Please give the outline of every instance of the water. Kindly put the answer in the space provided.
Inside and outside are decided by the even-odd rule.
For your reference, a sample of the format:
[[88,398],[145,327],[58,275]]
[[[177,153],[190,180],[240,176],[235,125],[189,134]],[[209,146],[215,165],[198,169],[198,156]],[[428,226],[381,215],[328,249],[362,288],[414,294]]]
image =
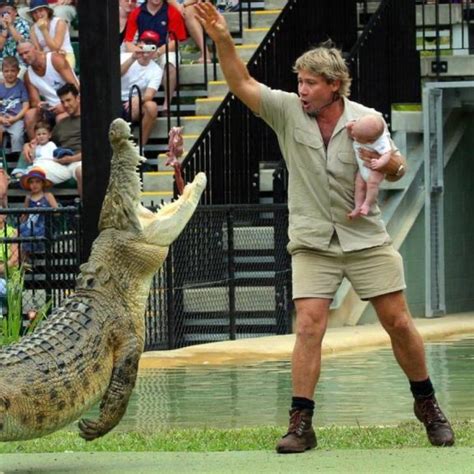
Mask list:
[[[116,430],[121,431],[150,431],[168,428],[200,427],[233,428],[269,425],[286,425],[291,394],[290,365],[289,361],[281,361],[236,366],[196,366],[145,370],[141,372],[126,414]],[[316,396],[317,413],[316,418],[317,425],[391,425],[414,419],[412,411],[412,399],[406,379],[394,359],[390,348],[324,359]],[[464,339],[427,344],[426,348],[429,371],[436,387],[438,399],[445,412],[453,419],[474,419],[474,334]],[[87,417],[97,417],[97,411],[93,410]]]

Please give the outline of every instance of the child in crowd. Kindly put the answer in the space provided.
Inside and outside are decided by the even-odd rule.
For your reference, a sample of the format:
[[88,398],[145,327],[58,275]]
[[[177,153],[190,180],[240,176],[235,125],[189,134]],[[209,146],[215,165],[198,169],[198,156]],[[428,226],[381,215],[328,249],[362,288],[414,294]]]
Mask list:
[[[29,99],[27,91],[23,82],[18,76],[20,69],[19,63],[16,57],[8,56],[3,59],[2,70],[4,82],[0,84],[0,145],[3,145],[3,134],[6,133],[10,136],[11,144],[11,153],[19,155],[22,149],[24,142],[24,123],[23,118],[25,113],[29,107]],[[7,203],[8,177],[7,170],[3,168],[4,163],[1,163],[0,172],[0,207],[7,208]]]
[[[351,219],[368,215],[372,206],[376,201],[379,189],[379,185],[384,178],[384,174],[376,170],[381,168],[387,164],[390,158],[392,149],[387,130],[385,128],[385,124],[381,116],[373,114],[369,114],[359,118],[358,120],[351,121],[345,126],[352,140],[359,169],[356,176],[355,183],[355,208],[347,215]],[[375,151],[381,155],[376,159],[372,159],[368,162],[368,166],[365,166],[365,161],[359,157],[359,149],[364,148]]]
[[0,144],[3,140],[3,133],[5,132],[9,134],[11,138],[11,149],[12,153],[20,153],[23,147],[24,141],[24,125],[23,118],[29,107],[29,97],[25,86],[23,82],[18,76],[20,70],[19,63],[16,57],[10,56],[4,58],[2,65],[2,70],[4,82],[0,84]]
[[[55,159],[54,153],[57,148],[56,144],[50,140],[52,133],[50,123],[40,121],[36,123],[34,128],[35,134],[35,139],[32,143],[32,155],[33,159],[32,166],[41,166],[41,163],[46,161]],[[21,178],[27,171],[27,169],[17,167],[12,171],[12,175],[17,179]]]
[[[52,186],[52,182],[47,179],[43,170],[37,166],[29,170],[20,180],[21,187],[30,192],[25,196],[24,208],[30,209],[45,208],[57,208],[58,204],[53,193],[44,191]],[[46,232],[45,225],[45,214],[40,214],[33,213],[23,215],[21,219],[20,229],[20,236],[25,237],[44,237]],[[44,251],[44,243],[39,243],[33,244],[29,242],[23,244],[22,249],[26,257],[32,252],[37,252]]]

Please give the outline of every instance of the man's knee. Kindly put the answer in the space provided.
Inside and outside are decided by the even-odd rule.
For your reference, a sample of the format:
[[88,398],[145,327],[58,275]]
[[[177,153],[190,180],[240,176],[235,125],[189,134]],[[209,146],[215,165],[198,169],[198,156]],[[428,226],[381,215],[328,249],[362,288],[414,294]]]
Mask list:
[[379,316],[383,326],[390,335],[403,337],[405,335],[409,334],[414,328],[413,322],[411,316],[407,310],[402,310],[398,311],[394,310],[394,311],[384,315]]
[[326,330],[327,322],[327,311],[321,309],[321,308],[304,305],[297,308],[296,325],[296,333],[297,337],[307,338],[321,340]]

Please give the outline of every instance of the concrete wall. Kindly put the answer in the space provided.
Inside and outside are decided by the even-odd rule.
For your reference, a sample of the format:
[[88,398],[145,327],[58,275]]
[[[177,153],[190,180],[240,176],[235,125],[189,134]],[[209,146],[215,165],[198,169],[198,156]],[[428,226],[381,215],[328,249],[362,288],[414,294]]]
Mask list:
[[[446,304],[448,313],[454,313],[474,310],[474,114],[470,120],[468,129],[455,151],[445,171],[445,252]],[[422,211],[400,249],[402,255],[404,259],[407,288],[406,293],[412,314],[416,317],[424,317],[425,266],[424,211]],[[368,306],[358,324],[364,324],[376,321],[376,316],[371,306]]]

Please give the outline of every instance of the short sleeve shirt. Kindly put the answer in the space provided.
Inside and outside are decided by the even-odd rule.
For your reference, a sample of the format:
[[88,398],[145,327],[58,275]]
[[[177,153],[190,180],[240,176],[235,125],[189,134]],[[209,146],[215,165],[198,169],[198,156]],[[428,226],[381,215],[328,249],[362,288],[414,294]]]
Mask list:
[[0,83],[0,115],[6,115],[15,116],[21,111],[24,102],[29,102],[29,97],[26,88],[22,80],[18,79],[15,85],[11,87],[7,87],[4,83]]
[[[17,42],[11,35],[8,31],[8,35],[3,48],[0,52],[0,59],[4,60],[3,59],[8,56],[12,56],[16,57],[19,61],[22,66],[24,63],[20,57],[17,52]],[[14,22],[14,26],[17,32],[27,41],[30,37],[30,30],[29,23],[24,19],[17,16]]]
[[[147,88],[158,90],[161,83],[163,72],[161,68],[152,60],[148,65],[144,66],[141,65],[135,60],[127,71],[121,78],[121,100],[126,101],[128,100],[130,88],[134,85],[137,85],[141,92],[143,94]],[[122,53],[120,58],[121,64],[127,60],[133,53]]]
[[52,132],[52,141],[61,147],[71,149],[75,154],[81,151],[81,116],[68,116],[55,125]]
[[172,6],[165,3],[162,6],[154,15],[149,12],[146,3],[133,10],[128,17],[125,38],[125,42],[133,42],[138,32],[138,38],[145,30],[151,30],[156,32],[160,37],[160,41],[158,47],[166,43],[168,31],[173,33],[174,37],[170,38],[180,41],[187,40],[187,33],[183,18],[178,10]]
[[354,207],[355,176],[358,168],[352,142],[345,128],[347,121],[375,111],[344,98],[344,111],[335,127],[330,141],[326,149],[316,120],[304,112],[297,94],[271,89],[261,84],[262,92],[259,116],[276,132],[281,150],[289,172],[288,204],[289,208],[289,252],[294,253],[300,250],[327,250],[334,232],[338,237],[343,251],[348,252],[382,245],[391,241],[386,231],[379,208],[374,205],[369,215],[350,220],[347,215]]

